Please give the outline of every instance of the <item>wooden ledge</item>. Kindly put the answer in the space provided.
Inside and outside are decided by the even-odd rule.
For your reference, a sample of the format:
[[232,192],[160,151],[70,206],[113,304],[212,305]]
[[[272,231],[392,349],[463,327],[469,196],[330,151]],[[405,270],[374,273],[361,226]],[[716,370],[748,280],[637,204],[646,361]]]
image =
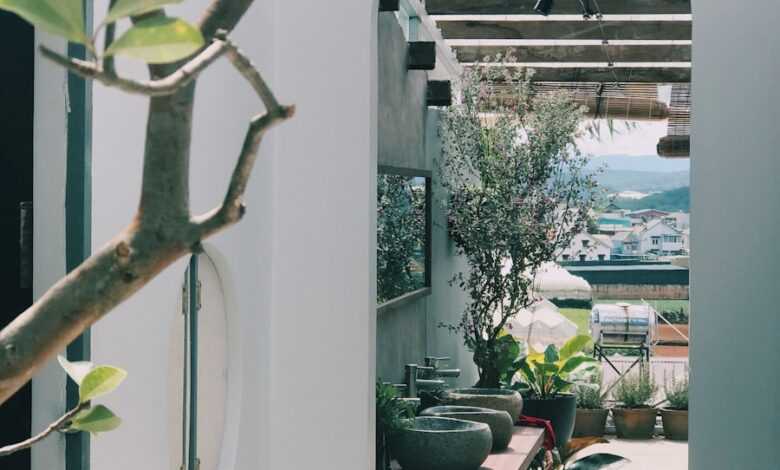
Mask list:
[[544,428],[524,427],[517,426],[514,431],[513,436],[508,449],[498,453],[491,454],[479,470],[526,470],[529,466],[538,452],[542,445],[544,437]]

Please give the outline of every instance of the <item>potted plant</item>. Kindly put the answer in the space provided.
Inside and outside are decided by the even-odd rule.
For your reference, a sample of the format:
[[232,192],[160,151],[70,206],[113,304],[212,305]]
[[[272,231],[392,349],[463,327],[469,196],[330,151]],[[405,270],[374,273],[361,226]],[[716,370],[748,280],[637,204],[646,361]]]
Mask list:
[[413,406],[398,397],[395,388],[391,385],[377,382],[376,387],[376,469],[390,470],[390,452],[389,443],[391,438],[412,425],[415,415]]
[[554,345],[549,345],[543,353],[531,353],[521,361],[520,372],[523,381],[528,387],[524,401],[524,415],[550,420],[555,432],[556,443],[559,448],[565,448],[572,436],[576,412],[576,396],[568,392],[574,384],[568,380],[570,374],[583,365],[595,362],[593,358],[582,353],[582,349],[590,342],[590,336],[580,335],[570,339],[559,349]]
[[619,438],[634,439],[650,439],[653,435],[657,414],[657,410],[649,404],[657,389],[649,371],[643,371],[639,373],[627,376],[615,388],[614,397],[621,404],[612,409],[616,429],[616,433]]
[[583,384],[577,386],[575,391],[577,407],[576,412],[575,425],[573,435],[575,437],[600,437],[604,435],[607,417],[610,410],[604,408],[600,387],[592,384]]
[[674,440],[688,440],[688,381],[687,376],[683,381],[677,382],[673,379],[670,385],[665,383],[665,393],[668,406],[660,409],[661,414],[664,432],[666,438]]
[[[599,196],[596,179],[587,169],[588,159],[576,150],[576,142],[583,116],[581,109],[567,95],[554,93],[534,94],[526,72],[511,73],[491,66],[474,66],[466,70],[459,83],[460,95],[455,104],[444,111],[441,122],[442,156],[438,163],[442,191],[439,199],[447,216],[449,233],[456,252],[465,262],[466,269],[454,276],[450,283],[466,292],[468,300],[460,320],[453,324],[442,325],[462,335],[466,346],[472,353],[479,376],[477,388],[500,389],[502,380],[502,350],[505,346],[504,327],[511,318],[539,299],[533,292],[535,274],[543,263],[553,260],[559,251],[569,245],[574,236],[586,229],[590,210]],[[503,58],[497,57],[489,62],[501,62]]]

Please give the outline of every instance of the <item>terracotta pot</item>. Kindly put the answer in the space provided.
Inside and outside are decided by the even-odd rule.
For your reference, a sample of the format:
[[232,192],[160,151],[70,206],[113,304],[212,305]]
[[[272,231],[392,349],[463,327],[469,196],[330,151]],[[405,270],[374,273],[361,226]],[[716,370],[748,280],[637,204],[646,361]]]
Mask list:
[[585,409],[577,408],[574,428],[573,437],[602,437],[605,432],[606,419],[609,413],[608,409]]
[[569,394],[561,394],[553,398],[544,400],[528,398],[524,402],[523,414],[527,416],[545,419],[550,421],[555,432],[556,444],[558,448],[563,448],[571,439],[574,428],[576,413],[576,396]]
[[613,408],[612,412],[615,423],[617,437],[625,439],[651,439],[653,435],[658,411],[654,408],[648,407],[635,409],[619,408]]
[[665,437],[672,440],[688,440],[688,410],[679,410],[664,408],[660,409]]

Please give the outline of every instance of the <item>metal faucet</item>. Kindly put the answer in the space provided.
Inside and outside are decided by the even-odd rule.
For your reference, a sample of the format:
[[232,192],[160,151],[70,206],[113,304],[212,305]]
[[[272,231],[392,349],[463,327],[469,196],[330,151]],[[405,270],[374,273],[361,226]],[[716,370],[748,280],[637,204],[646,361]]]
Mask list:
[[461,369],[443,369],[439,368],[439,363],[452,360],[448,357],[443,357],[427,356],[425,359],[425,367],[418,368],[422,373],[422,378],[427,379],[433,379],[446,377],[453,378],[459,377],[461,373]]
[[406,397],[409,398],[417,398],[417,389],[424,390],[443,388],[445,384],[444,380],[424,379],[418,377],[418,372],[427,368],[418,366],[417,364],[407,364],[405,367],[405,373],[404,377]]

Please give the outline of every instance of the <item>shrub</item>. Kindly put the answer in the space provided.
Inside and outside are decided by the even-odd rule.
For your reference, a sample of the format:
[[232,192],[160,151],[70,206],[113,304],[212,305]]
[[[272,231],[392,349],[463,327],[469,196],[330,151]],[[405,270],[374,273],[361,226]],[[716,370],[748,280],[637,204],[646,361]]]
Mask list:
[[688,394],[689,384],[687,376],[681,381],[677,381],[673,378],[670,383],[665,383],[665,395],[670,409],[681,410],[688,410]]
[[596,409],[603,409],[603,401],[600,389],[591,385],[579,385],[576,390],[577,407],[581,409],[595,410]]
[[649,402],[657,390],[657,386],[648,371],[640,373],[626,376],[617,386],[614,392],[614,396],[617,401],[621,403],[623,407],[631,409],[647,407]]

